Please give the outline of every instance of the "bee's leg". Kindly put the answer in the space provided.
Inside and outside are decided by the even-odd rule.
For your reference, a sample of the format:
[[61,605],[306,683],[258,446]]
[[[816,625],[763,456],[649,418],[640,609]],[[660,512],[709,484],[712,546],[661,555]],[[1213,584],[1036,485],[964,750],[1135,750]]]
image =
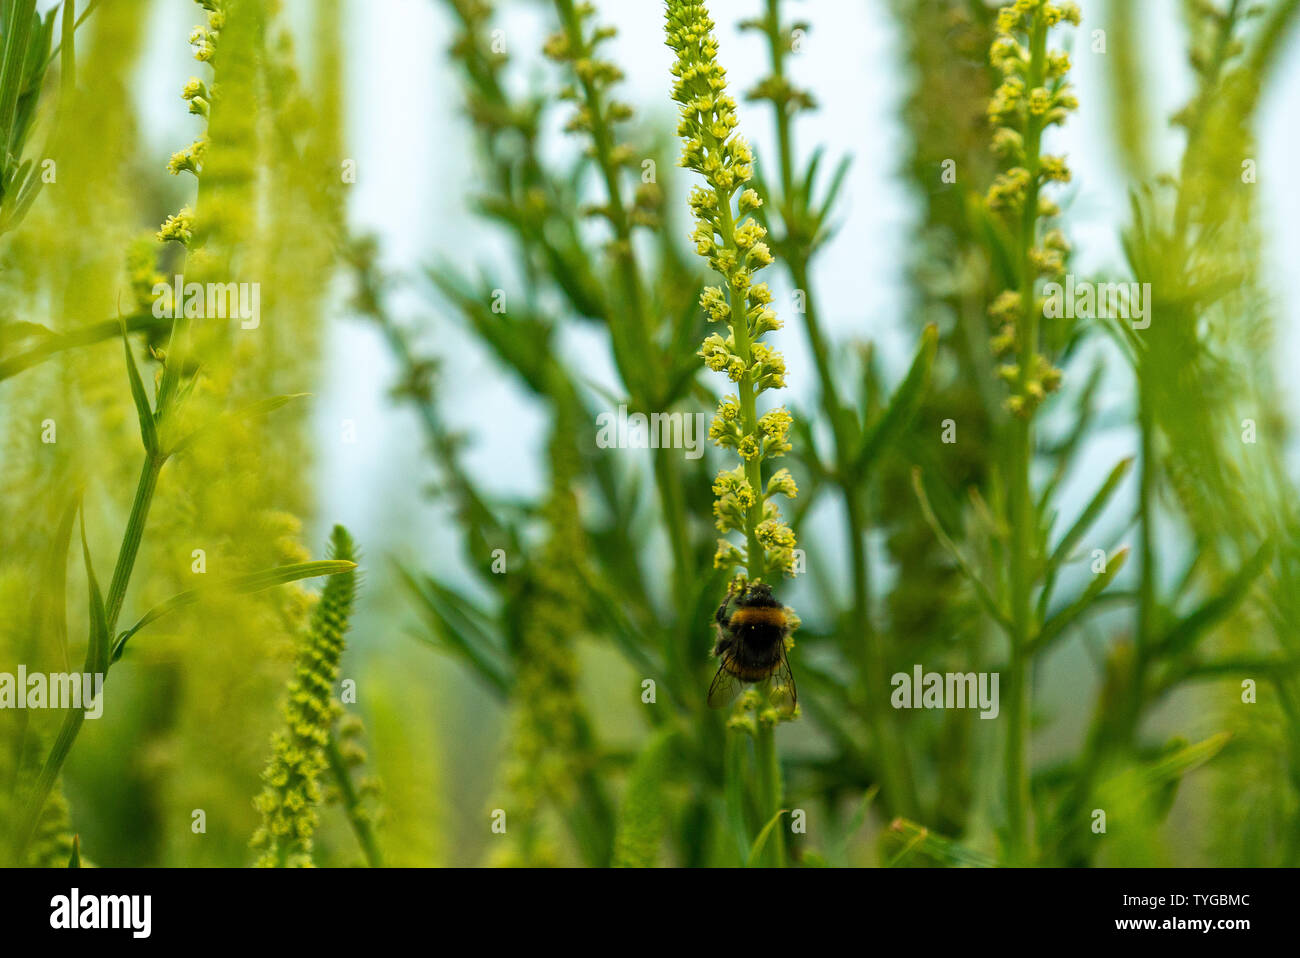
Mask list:
[[726,614],[726,610],[731,599],[730,591],[727,596],[723,601],[715,613],[715,620],[719,626],[726,627],[729,620]]

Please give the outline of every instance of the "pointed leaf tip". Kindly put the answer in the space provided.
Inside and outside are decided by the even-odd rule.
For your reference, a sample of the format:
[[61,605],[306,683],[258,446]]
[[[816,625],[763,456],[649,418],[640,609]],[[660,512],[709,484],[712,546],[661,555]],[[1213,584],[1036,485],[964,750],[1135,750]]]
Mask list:
[[129,382],[133,401],[137,411],[143,444],[147,453],[152,456],[158,453],[157,427],[154,412],[149,400],[131,349],[125,321],[119,317]]

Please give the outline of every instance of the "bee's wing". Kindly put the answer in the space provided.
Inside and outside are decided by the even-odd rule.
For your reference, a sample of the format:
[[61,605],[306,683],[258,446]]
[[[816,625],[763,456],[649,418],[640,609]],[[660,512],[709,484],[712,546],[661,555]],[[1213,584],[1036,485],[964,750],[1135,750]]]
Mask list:
[[708,704],[711,708],[718,709],[727,707],[736,697],[745,683],[739,678],[728,671],[729,660],[724,658],[715,675],[708,691],[707,700]]
[[786,707],[792,712],[797,704],[797,691],[784,642],[782,642],[780,662],[773,676],[771,700],[775,706]]

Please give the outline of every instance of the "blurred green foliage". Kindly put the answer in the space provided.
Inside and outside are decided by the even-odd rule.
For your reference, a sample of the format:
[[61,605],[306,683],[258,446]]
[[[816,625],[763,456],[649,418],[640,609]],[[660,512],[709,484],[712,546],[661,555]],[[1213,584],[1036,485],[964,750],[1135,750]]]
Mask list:
[[[102,721],[51,710],[0,710],[0,862],[48,865],[249,865],[262,782],[280,702],[305,715],[294,666],[322,666],[310,711],[320,717],[339,664],[310,642],[312,608],[333,622],[352,567],[311,563],[302,524],[317,522],[308,393],[328,390],[318,358],[338,275],[353,287],[349,312],[381,337],[398,370],[392,397],[416,415],[438,483],[431,496],[452,527],[416,559],[373,556],[341,671],[367,690],[347,717],[302,731],[312,783],[278,795],[315,833],[278,864],[723,865],[1300,865],[1300,520],[1277,357],[1278,319],[1259,265],[1264,244],[1251,161],[1259,110],[1300,15],[1297,0],[1185,0],[1190,99],[1173,119],[1185,138],[1172,168],[1161,155],[1139,4],[1085,2],[1076,59],[1105,23],[1107,102],[1080,105],[1103,116],[1132,202],[1117,234],[1125,259],[1087,281],[1151,284],[1149,328],[1101,319],[1049,322],[1037,311],[1040,283],[1070,269],[1069,243],[998,205],[1056,162],[1036,149],[1042,123],[1001,86],[1009,76],[1064,79],[1033,19],[1023,37],[982,0],[891,0],[906,147],[896,172],[919,214],[908,244],[909,313],[882,319],[870,304],[831,304],[816,267],[846,215],[847,158],[801,140],[819,91],[799,87],[797,50],[809,30],[797,0],[747,0],[742,27],[763,43],[764,74],[741,103],[744,130],[770,123],[753,170],[774,267],[802,297],[772,341],[805,339],[814,387],[794,414],[792,527],[814,560],[792,586],[802,620],[792,653],[802,720],[773,730],[749,696],[731,714],[706,707],[715,617],[728,575],[714,567],[713,456],[598,447],[599,412],[706,414],[720,382],[702,370],[704,265],[691,252],[671,133],[627,106],[598,3],[429,0],[455,31],[447,56],[476,146],[473,229],[508,243],[509,263],[430,262],[418,277],[387,275],[383,239],[351,232],[344,211],[343,35],[339,0],[322,0],[288,19],[275,2],[204,0],[191,42],[200,75],[183,88],[194,139],[168,162],[146,147],[132,85],[154,39],[146,0],[62,5],[39,16],[29,1],[0,4],[0,133],[10,145],[0,177],[0,608],[0,673],[112,668]],[[506,500],[475,469],[445,401],[461,357],[429,350],[454,323],[543,417],[540,491]],[[193,282],[259,281],[263,294],[259,328],[156,316],[154,287],[180,273]],[[999,671],[1007,698],[996,722],[967,710],[891,709],[891,674]],[[493,31],[521,14],[549,19],[552,35],[508,57]],[[888,319],[915,344],[906,367],[890,369],[871,346]],[[612,393],[570,347],[575,330],[618,377]],[[1094,444],[1119,436],[1134,456],[1087,469]],[[398,295],[414,288],[428,313],[399,319]],[[857,311],[853,335],[832,337],[827,317]],[[332,573],[323,607],[299,579]],[[470,579],[447,572],[446,542],[459,548]],[[1082,471],[1098,477],[1082,495],[1065,490]],[[998,377],[1003,345],[1020,367]]]

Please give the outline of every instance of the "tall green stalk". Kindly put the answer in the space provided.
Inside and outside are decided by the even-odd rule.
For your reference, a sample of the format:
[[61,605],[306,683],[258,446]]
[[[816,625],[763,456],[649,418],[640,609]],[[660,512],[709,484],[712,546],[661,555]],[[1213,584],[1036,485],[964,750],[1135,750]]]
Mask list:
[[1040,248],[1039,221],[1058,212],[1040,193],[1043,183],[1070,178],[1063,159],[1041,155],[1042,136],[1048,126],[1062,122],[1077,105],[1065,79],[1070,64],[1067,54],[1047,51],[1048,29],[1064,20],[1077,24],[1081,16],[1073,3],[1054,4],[1038,0],[1023,0],[1000,10],[990,59],[1006,76],[989,106],[989,116],[998,128],[994,148],[1013,166],[999,177],[988,194],[988,207],[1006,218],[1014,242],[1015,289],[1002,294],[992,312],[1006,324],[994,341],[995,353],[1013,358],[998,371],[1012,389],[1006,405],[1010,415],[1003,428],[1010,448],[1005,462],[1006,520],[1011,535],[1006,583],[1009,616],[1004,781],[1007,862],[1016,866],[1032,863],[1034,856],[1029,816],[1031,802],[1027,753],[1032,703],[1033,644],[1039,628],[1034,601],[1036,583],[1042,567],[1038,509],[1030,481],[1035,449],[1033,418],[1045,396],[1059,387],[1060,375],[1040,350],[1041,308],[1037,299],[1038,279],[1062,275],[1067,248],[1058,233],[1046,235]]
[[[630,118],[632,108],[614,98],[611,88],[623,75],[614,64],[599,57],[598,46],[614,32],[608,28],[588,29],[595,9],[569,0],[554,0],[561,30],[547,41],[546,54],[568,65],[577,86],[574,96],[580,106],[568,129],[587,133],[591,141],[590,151],[604,186],[605,203],[600,211],[615,235],[607,248],[617,272],[622,295],[606,317],[612,336],[630,339],[633,352],[615,355],[618,372],[631,393],[633,409],[646,414],[662,411],[667,389],[668,361],[658,343],[634,238],[634,227],[654,221],[644,204],[626,201],[624,184],[625,170],[637,160],[632,148],[618,140],[617,124]],[[697,573],[681,486],[680,456],[671,447],[652,450],[654,478],[672,558],[671,580],[674,594],[681,595]],[[690,628],[676,628],[670,641],[676,644],[673,657],[678,679],[687,682],[692,674],[688,644],[694,633]]]
[[[759,414],[758,395],[785,385],[785,360],[761,340],[765,333],[782,325],[769,306],[773,297],[765,283],[754,284],[753,275],[773,261],[762,226],[749,216],[763,204],[756,191],[745,187],[753,174],[753,157],[747,143],[737,135],[737,104],[726,92],[725,73],[718,63],[712,21],[702,0],[668,0],[666,18],[667,43],[676,52],[674,98],[681,106],[682,165],[704,176],[705,186],[692,191],[691,206],[698,222],[693,236],[697,251],[725,283],[705,290],[700,302],[710,320],[725,325],[728,334],[711,333],[700,352],[707,366],[736,384],[736,395],[722,398],[709,435],[718,446],[735,450],[741,464],[720,473],[714,483],[716,524],[720,533],[739,532],[744,536],[744,549],[722,538],[714,561],[719,569],[745,569],[734,581],[727,599],[774,575],[793,572],[794,533],[782,520],[774,496],[794,497],[798,492],[788,470],[777,470],[764,485],[762,463],[787,452],[791,418],[783,408]],[[760,709],[755,732],[758,816],[766,823],[777,815],[781,802],[780,770],[775,745],[775,725],[783,717],[774,707]],[[770,846],[772,862],[784,864],[784,835],[778,828]]]
[[[156,436],[152,443],[146,438],[146,454],[116,562],[107,599],[103,604],[102,641],[106,643],[101,653],[96,651],[96,641],[93,634],[88,648],[85,671],[103,676],[105,682],[111,662],[108,645],[116,634],[116,626],[142,541],[159,475],[169,455],[156,446]],[[18,854],[22,852],[31,838],[45,804],[85,720],[84,710],[76,709],[66,713],[55,742],[43,766],[27,802],[16,836]],[[123,332],[129,368],[134,371],[129,345]],[[92,596],[92,608],[98,597]]]
[[803,292],[803,322],[819,383],[819,401],[830,427],[834,469],[830,479],[843,497],[850,568],[853,624],[863,632],[860,645],[850,651],[862,663],[866,719],[879,759],[887,804],[897,815],[917,815],[918,802],[907,754],[892,723],[887,698],[879,692],[889,686],[883,633],[875,626],[872,613],[870,566],[864,539],[869,523],[864,501],[866,477],[856,461],[858,427],[850,411],[841,402],[829,342],[821,322],[817,295],[810,276],[811,260],[826,236],[822,221],[826,211],[814,209],[810,183],[796,189],[795,153],[793,121],[798,112],[813,105],[811,96],[793,86],[786,73],[792,34],[781,22],[780,0],[766,0],[764,16],[746,24],[761,31],[768,44],[770,71],[749,96],[771,102],[776,132],[780,195],[775,200],[785,234],[772,240],[776,254],[787,265],[794,288]]

